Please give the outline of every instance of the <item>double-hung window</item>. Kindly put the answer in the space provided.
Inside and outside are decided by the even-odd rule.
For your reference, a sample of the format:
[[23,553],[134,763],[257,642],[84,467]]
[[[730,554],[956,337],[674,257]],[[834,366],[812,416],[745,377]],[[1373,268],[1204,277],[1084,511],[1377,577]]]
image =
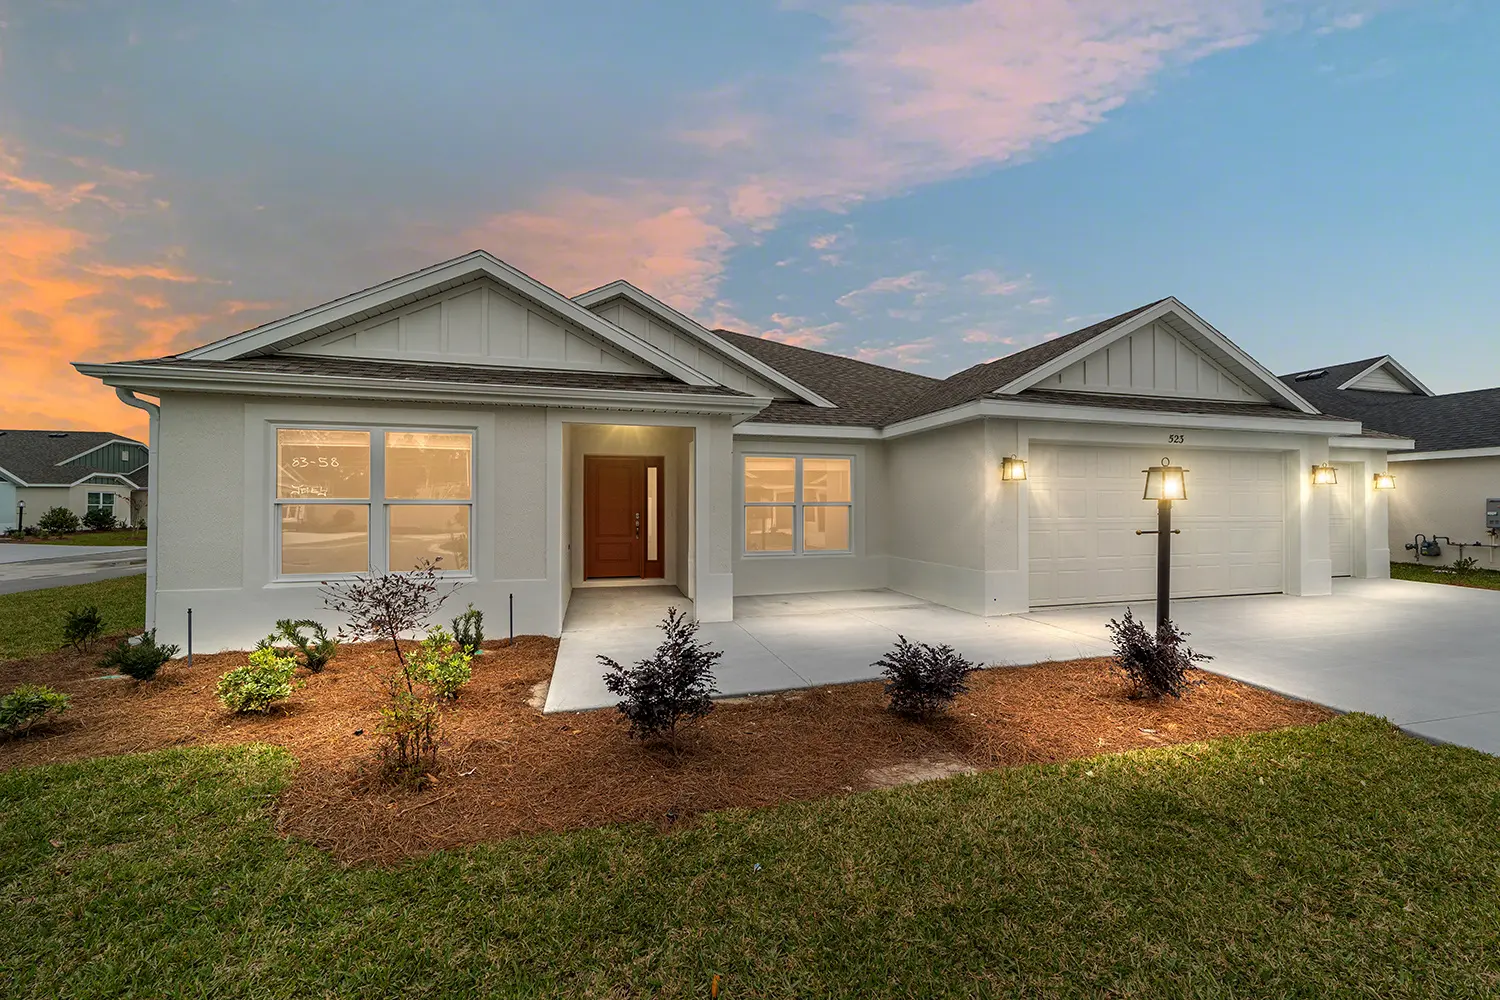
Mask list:
[[104,510],[113,513],[116,496],[113,492],[87,492],[87,510],[92,513],[97,510]]
[[851,458],[748,456],[744,457],[744,552],[751,554],[798,555],[851,552],[852,498],[852,462]]
[[395,429],[278,428],[276,432],[276,514],[279,575],[289,577],[357,573],[378,569],[409,572],[431,559],[444,572],[469,572],[473,493],[473,432],[441,432]]

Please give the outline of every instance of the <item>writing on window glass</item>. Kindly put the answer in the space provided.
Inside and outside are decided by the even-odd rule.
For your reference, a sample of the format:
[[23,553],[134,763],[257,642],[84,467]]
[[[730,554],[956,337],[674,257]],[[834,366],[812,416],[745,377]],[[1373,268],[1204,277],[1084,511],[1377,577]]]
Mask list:
[[321,468],[340,468],[340,460],[335,456],[319,456],[315,457],[301,456],[292,457],[290,465],[294,468],[310,468],[315,466]]

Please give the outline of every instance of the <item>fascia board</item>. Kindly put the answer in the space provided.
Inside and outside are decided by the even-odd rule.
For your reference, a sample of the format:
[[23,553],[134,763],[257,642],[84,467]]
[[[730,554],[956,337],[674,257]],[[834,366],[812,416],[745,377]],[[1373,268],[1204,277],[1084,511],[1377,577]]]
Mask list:
[[691,318],[624,280],[619,280],[576,296],[573,300],[588,308],[604,304],[617,298],[622,298],[662,319],[718,352],[730,358],[736,363],[796,395],[810,404],[825,408],[834,408],[836,404],[779,371],[720,338]]
[[73,487],[85,484],[89,479],[98,478],[110,478],[129,486],[134,489],[139,489],[137,485],[122,474],[96,471],[91,471],[86,475],[66,485],[70,487]]
[[844,425],[815,425],[762,423],[752,420],[734,426],[734,435],[744,437],[776,437],[809,439],[878,440],[884,436],[878,428]]
[[320,327],[351,318],[376,306],[450,282],[457,283],[484,275],[587,329],[592,334],[691,385],[709,386],[717,383],[667,353],[607,321],[567,297],[481,250],[460,257],[207,345],[182,353],[185,359],[228,360],[274,347],[281,342],[308,335]]
[[1322,436],[1354,436],[1361,432],[1360,422],[1338,420],[1310,421],[1289,417],[1268,417],[1223,414],[1181,413],[1045,403],[1026,403],[1005,398],[975,401],[961,406],[890,425],[884,429],[884,438],[894,438],[980,417],[988,417],[1147,426],[1190,427],[1226,430],[1264,431]]
[[1483,447],[1477,448],[1440,451],[1417,452],[1389,455],[1388,460],[1392,462],[1409,462],[1418,461],[1500,457],[1500,447]]
[[17,475],[0,466],[0,473],[2,473],[11,480],[18,486],[31,488],[39,486],[52,485],[63,485],[61,484],[35,484],[27,482]]
[[1203,337],[1248,371],[1262,387],[1289,403],[1301,412],[1315,416],[1319,411],[1300,395],[1291,390],[1276,376],[1194,312],[1174,297],[1168,297],[1157,305],[1123,322],[996,390],[996,395],[1014,395],[1037,384],[1083,358],[1089,356],[1170,313],[1176,314]]
[[1392,367],[1401,379],[1407,383],[1408,387],[1423,395],[1430,397],[1435,394],[1391,356],[1386,355],[1335,388],[1342,390],[1348,389],[1371,373],[1383,367]]
[[256,373],[226,371],[162,370],[154,366],[119,364],[98,365],[77,363],[73,366],[83,375],[98,378],[110,385],[152,392],[189,391],[223,392],[250,395],[285,396],[289,395],[368,400],[399,385],[403,399],[437,402],[491,403],[502,402],[514,405],[616,407],[640,408],[678,412],[757,413],[771,403],[771,398],[595,389],[480,385],[447,381],[371,379],[346,376],[337,377],[277,373],[274,381]]
[[1406,438],[1374,438],[1361,436],[1347,437],[1340,437],[1330,438],[1330,447],[1350,449],[1388,451],[1399,450],[1409,450],[1415,447],[1415,440]]

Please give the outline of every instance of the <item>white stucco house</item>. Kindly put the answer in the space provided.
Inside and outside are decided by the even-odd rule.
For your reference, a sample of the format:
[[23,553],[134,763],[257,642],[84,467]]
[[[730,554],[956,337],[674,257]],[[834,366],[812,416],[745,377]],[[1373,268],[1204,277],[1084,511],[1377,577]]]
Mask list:
[[1401,439],[1363,434],[1359,420],[1327,416],[1176,298],[1163,299],[942,380],[703,326],[623,281],[571,298],[478,251],[172,357],[75,366],[149,412],[157,526],[150,538],[148,616],[166,641],[181,642],[191,606],[198,648],[247,646],[281,617],[319,614],[319,581],[369,570],[404,570],[429,557],[466,584],[461,597],[502,618],[513,596],[517,632],[559,634],[571,596],[580,588],[648,584],[676,586],[704,621],[731,620],[736,596],[887,587],[981,616],[1151,596],[1156,542],[1134,532],[1155,526],[1155,506],[1142,500],[1144,470],[1167,458],[1188,469],[1188,499],[1177,506],[1176,595],[1329,594],[1337,557],[1330,547],[1330,491],[1313,484],[1312,467],[1335,461],[1353,472],[1352,549],[1336,570],[1370,578],[1388,574],[1387,495],[1369,484]]

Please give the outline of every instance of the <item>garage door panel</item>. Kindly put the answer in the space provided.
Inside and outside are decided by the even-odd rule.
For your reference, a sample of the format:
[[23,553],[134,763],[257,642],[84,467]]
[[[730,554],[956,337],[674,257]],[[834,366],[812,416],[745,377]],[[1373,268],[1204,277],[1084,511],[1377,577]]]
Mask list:
[[[1161,454],[1144,449],[1033,445],[1031,451],[1030,556],[1031,600],[1032,604],[1076,604],[1148,599],[1155,594],[1155,536],[1134,533],[1155,528],[1156,506],[1141,499],[1144,468],[1160,464]],[[1279,454],[1197,451],[1172,455],[1188,470],[1188,500],[1174,507],[1174,526],[1183,531],[1173,539],[1173,595],[1185,597],[1281,591],[1283,584],[1284,461]]]

